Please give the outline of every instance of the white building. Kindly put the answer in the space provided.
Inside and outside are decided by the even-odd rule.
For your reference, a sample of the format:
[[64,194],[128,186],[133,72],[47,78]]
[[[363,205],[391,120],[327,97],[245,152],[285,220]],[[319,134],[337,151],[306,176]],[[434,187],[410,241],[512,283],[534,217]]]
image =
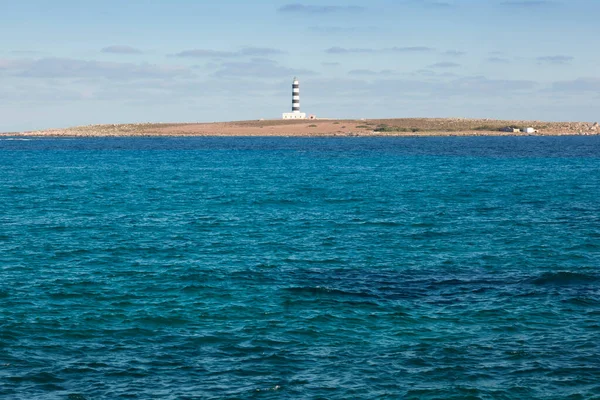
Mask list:
[[296,76],[293,81],[292,90],[292,113],[283,113],[282,116],[283,119],[306,119],[306,113],[300,113],[300,97],[299,82]]

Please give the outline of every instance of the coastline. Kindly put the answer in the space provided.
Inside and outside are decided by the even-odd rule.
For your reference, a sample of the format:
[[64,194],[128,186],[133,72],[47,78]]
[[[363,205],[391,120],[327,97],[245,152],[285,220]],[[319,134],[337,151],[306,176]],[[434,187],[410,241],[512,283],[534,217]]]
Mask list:
[[[600,135],[600,127],[597,123],[581,122],[557,122],[451,118],[407,118],[403,119],[382,119],[336,120],[332,119],[287,121],[281,120],[266,120],[199,123],[157,123],[111,124],[80,126],[61,129],[51,129],[35,131],[0,133],[2,137],[184,137],[251,137],[255,136],[270,137],[430,137],[453,136],[556,136],[579,135]],[[514,132],[505,132],[501,130],[507,127],[534,127],[536,133]]]

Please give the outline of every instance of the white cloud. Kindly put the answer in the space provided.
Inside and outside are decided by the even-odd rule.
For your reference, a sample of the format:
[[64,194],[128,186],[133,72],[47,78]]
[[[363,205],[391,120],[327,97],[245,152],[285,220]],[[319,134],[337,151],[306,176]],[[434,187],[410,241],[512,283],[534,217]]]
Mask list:
[[92,61],[64,58],[42,58],[35,60],[8,60],[0,61],[0,68],[14,75],[25,78],[51,78],[56,79],[79,78],[103,78],[117,80],[156,79],[183,77],[191,77],[192,73],[188,68],[173,66],[165,66],[143,63],[139,64],[127,63]]
[[139,54],[143,53],[141,50],[130,46],[124,45],[113,45],[104,48],[100,51],[103,53],[119,54],[124,55],[128,55]]
[[256,58],[246,62],[225,62],[220,65],[214,75],[221,78],[228,77],[244,77],[267,78],[275,78],[290,77],[294,75],[315,75],[315,72],[307,69],[296,69],[283,66],[272,60],[261,58]]
[[570,56],[556,55],[554,56],[550,56],[538,57],[537,59],[538,63],[543,64],[564,65],[569,63],[574,60],[574,58]]
[[244,47],[236,51],[226,51],[206,49],[197,49],[185,50],[172,55],[173,57],[188,58],[227,58],[252,57],[262,57],[286,54],[286,52],[278,49],[262,47]]

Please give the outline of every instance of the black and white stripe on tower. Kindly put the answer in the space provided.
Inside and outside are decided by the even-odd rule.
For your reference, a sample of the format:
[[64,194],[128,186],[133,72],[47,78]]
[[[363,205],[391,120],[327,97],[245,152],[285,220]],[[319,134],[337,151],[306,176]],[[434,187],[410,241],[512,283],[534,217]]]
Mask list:
[[300,97],[299,82],[297,78],[295,77],[293,81],[292,90],[293,88],[292,99],[292,112],[300,112]]

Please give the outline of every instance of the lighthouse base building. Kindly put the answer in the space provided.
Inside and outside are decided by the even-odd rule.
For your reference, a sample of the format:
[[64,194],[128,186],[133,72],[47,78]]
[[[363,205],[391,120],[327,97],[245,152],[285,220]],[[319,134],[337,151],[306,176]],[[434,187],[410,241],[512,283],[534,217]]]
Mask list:
[[292,86],[292,112],[282,114],[282,118],[285,120],[290,119],[306,119],[306,113],[300,113],[300,95],[299,82],[297,78],[294,78]]
[[296,112],[292,112],[290,113],[283,113],[282,116],[284,120],[287,119],[305,119],[307,118],[306,113]]

